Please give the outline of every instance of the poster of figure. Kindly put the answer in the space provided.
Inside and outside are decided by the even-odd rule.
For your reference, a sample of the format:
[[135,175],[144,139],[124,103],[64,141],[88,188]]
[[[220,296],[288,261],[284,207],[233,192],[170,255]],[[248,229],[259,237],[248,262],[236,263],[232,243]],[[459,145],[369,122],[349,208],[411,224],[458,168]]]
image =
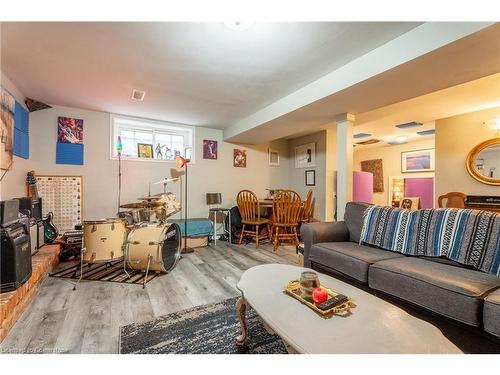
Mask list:
[[218,157],[218,142],[213,140],[203,140],[203,158],[206,159],[211,159],[216,160]]
[[79,144],[83,143],[83,120],[65,117],[58,117],[58,142]]
[[4,170],[8,170],[12,164],[13,156],[13,141],[14,121],[15,99],[7,90],[0,86],[0,127],[0,135],[1,139],[0,146],[0,169]]
[[247,159],[246,150],[236,149],[234,149],[233,154],[233,166],[235,167],[246,168],[246,163]]
[[316,156],[315,143],[310,143],[302,145],[295,147],[295,168],[308,168],[316,166],[315,159]]

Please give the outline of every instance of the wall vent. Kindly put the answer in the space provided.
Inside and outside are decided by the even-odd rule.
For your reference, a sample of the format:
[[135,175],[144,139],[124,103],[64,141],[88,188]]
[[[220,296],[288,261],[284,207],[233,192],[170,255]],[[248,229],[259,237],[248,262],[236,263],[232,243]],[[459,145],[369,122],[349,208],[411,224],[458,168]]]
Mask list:
[[134,89],[133,88],[132,95],[131,99],[138,101],[143,101],[146,93],[143,91],[138,90]]

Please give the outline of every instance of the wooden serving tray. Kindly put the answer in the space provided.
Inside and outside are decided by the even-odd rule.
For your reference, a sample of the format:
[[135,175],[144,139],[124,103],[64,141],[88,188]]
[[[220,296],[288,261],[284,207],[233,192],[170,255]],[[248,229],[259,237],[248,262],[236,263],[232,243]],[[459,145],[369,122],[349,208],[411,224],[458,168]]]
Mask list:
[[[284,292],[289,295],[296,299],[310,308],[315,312],[322,317],[326,319],[330,318],[335,315],[345,317],[351,315],[351,308],[357,307],[349,296],[347,301],[342,304],[327,310],[321,310],[309,299],[302,297],[300,289],[300,282],[297,280],[293,280],[288,283],[284,288]],[[320,287],[326,290],[329,296],[329,299],[341,294],[326,287],[322,286]]]

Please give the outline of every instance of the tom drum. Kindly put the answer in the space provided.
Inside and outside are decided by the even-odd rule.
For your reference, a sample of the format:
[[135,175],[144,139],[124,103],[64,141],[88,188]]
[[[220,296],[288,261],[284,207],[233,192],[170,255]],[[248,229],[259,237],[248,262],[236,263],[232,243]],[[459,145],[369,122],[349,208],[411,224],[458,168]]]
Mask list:
[[107,220],[89,221],[84,221],[84,243],[86,250],[83,256],[83,260],[88,263],[99,262],[103,262],[123,259],[123,249],[127,234],[126,222],[122,219],[105,219]]

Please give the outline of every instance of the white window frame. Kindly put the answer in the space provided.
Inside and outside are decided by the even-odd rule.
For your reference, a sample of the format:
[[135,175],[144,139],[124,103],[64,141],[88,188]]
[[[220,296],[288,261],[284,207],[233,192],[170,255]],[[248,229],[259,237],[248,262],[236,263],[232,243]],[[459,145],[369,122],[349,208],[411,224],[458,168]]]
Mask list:
[[[195,164],[195,127],[191,126],[168,122],[115,114],[111,114],[110,119],[110,160],[118,160],[116,152],[116,146],[119,130],[122,129],[141,131],[147,131],[153,133],[153,154],[155,157],[155,132],[174,135],[183,135],[185,148],[191,148],[191,164]],[[126,156],[122,156],[122,160],[153,162],[175,163],[175,160],[170,160],[151,158],[143,158]],[[115,122],[115,120],[121,120],[121,124]]]

